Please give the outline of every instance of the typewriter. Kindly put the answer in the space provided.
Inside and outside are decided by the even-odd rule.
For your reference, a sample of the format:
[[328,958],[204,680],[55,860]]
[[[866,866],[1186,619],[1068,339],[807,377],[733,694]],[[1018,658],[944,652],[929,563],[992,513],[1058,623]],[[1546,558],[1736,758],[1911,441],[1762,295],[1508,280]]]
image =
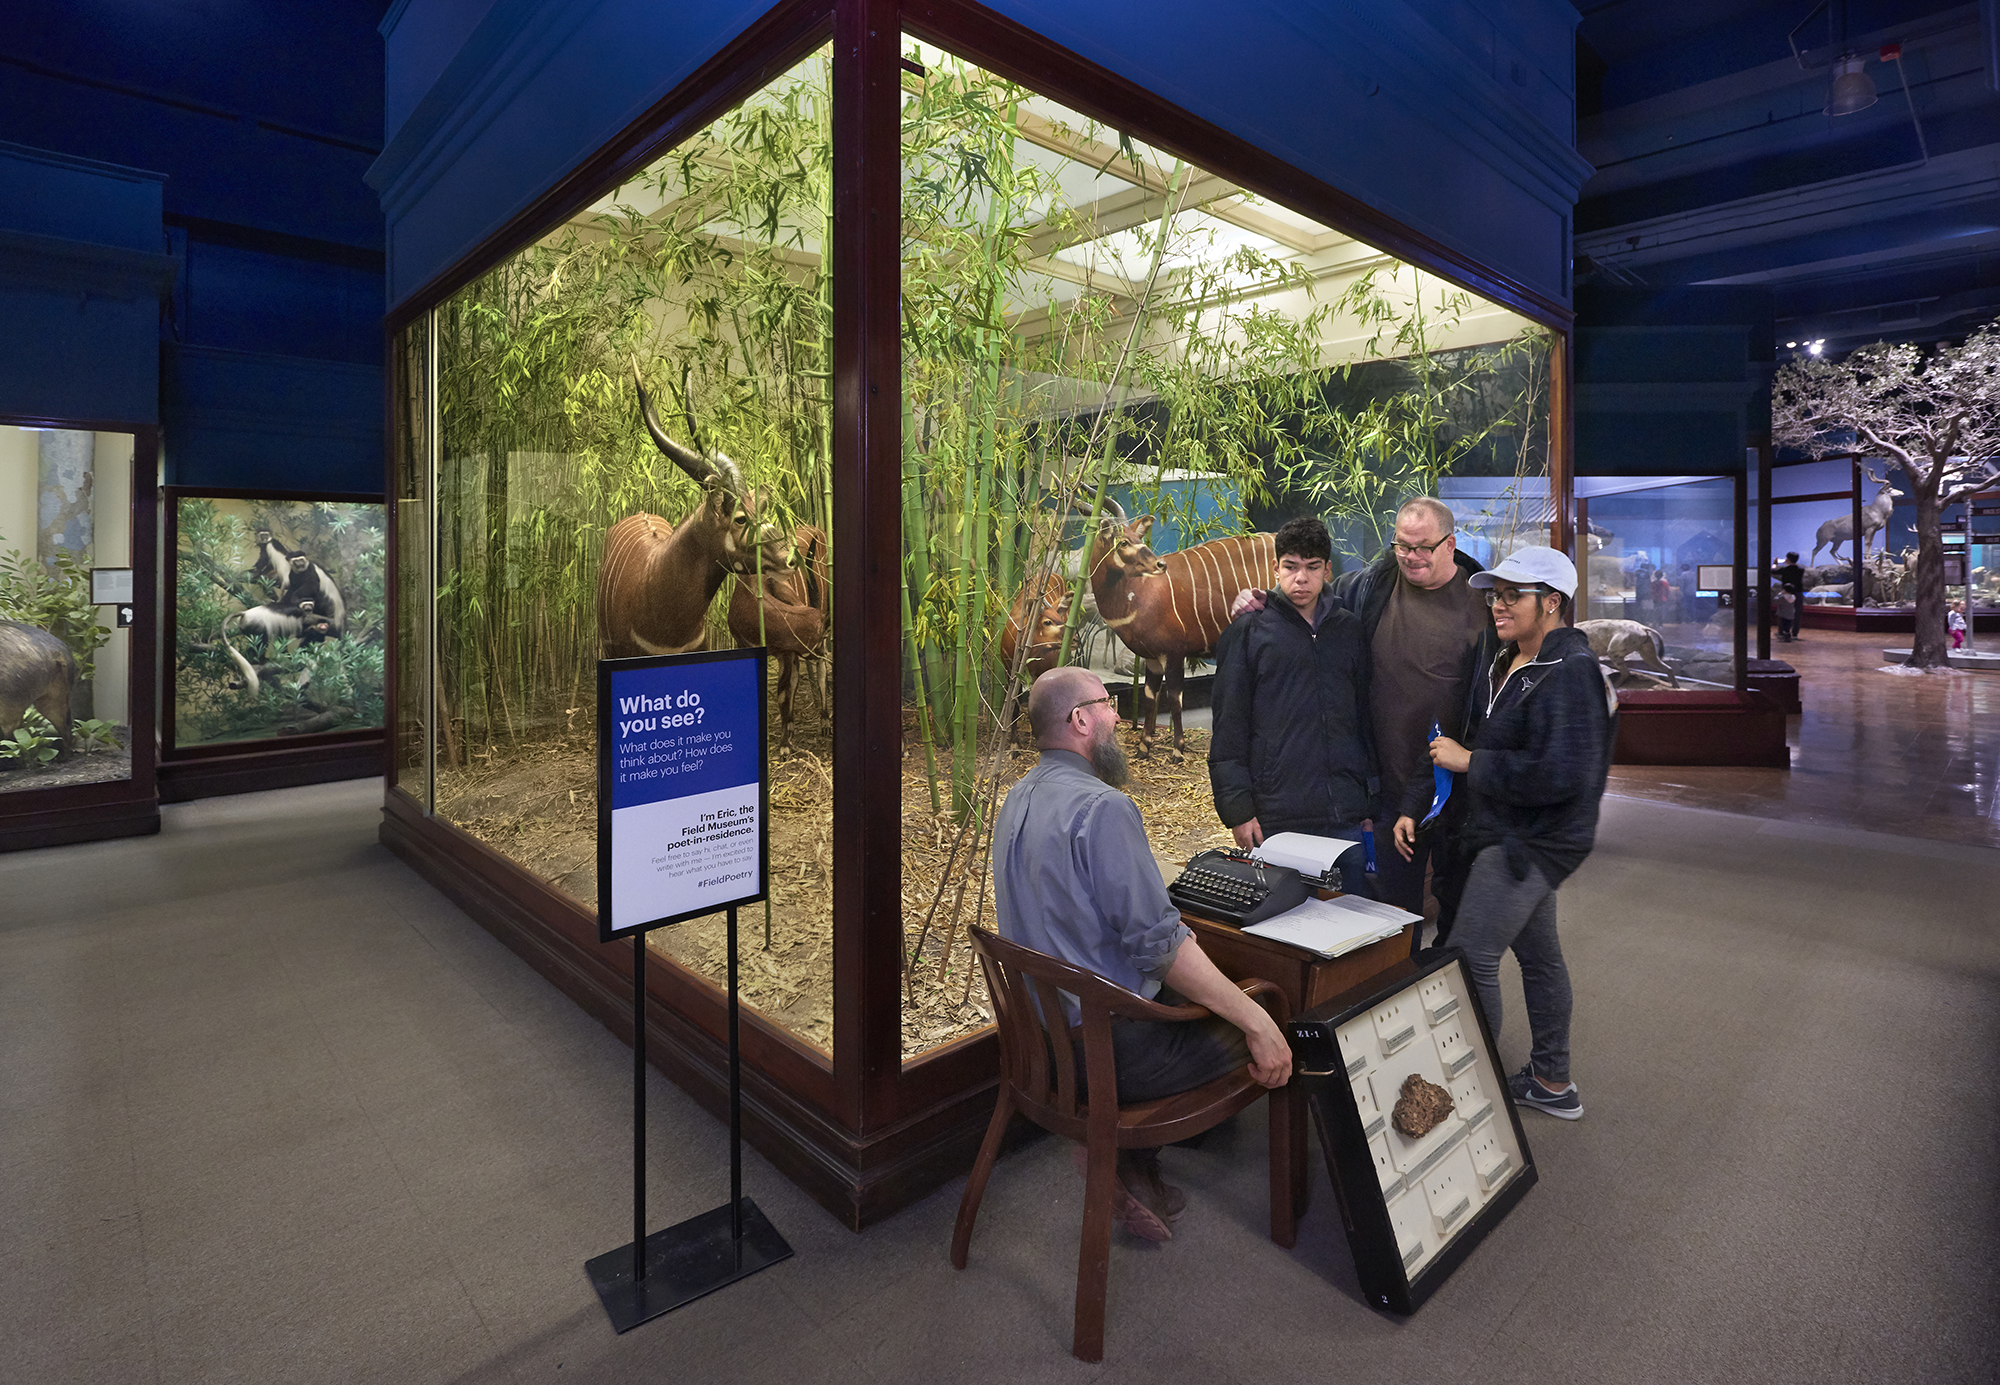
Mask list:
[[1241,928],[1275,916],[1297,906],[1308,898],[1308,885],[1295,869],[1262,863],[1235,853],[1212,850],[1199,853],[1168,887],[1169,896],[1182,911],[1216,922]]

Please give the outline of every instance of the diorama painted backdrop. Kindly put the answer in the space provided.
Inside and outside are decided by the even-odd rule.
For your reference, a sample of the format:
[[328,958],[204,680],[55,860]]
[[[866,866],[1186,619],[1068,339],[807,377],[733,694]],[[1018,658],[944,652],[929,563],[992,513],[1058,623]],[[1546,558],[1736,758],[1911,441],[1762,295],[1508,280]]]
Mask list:
[[172,697],[166,737],[167,751],[382,727],[384,715],[384,639],[385,507],[378,503],[289,498],[234,498],[175,493],[168,522],[173,526]]

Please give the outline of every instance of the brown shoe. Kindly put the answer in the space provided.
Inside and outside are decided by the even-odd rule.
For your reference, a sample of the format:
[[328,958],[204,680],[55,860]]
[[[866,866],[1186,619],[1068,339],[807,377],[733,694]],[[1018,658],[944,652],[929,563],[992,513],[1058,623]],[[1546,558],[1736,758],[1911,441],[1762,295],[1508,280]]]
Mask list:
[[1170,1222],[1178,1219],[1186,1208],[1186,1196],[1181,1190],[1165,1182],[1161,1170],[1158,1149],[1147,1149],[1122,1152],[1118,1170],[1120,1181],[1125,1189],[1163,1220]]
[[[1119,1158],[1118,1178],[1114,1181],[1111,1198],[1111,1218],[1115,1224],[1122,1224],[1134,1235],[1148,1241],[1158,1243],[1171,1240],[1172,1232],[1167,1220],[1127,1187],[1126,1178],[1127,1155],[1121,1151]],[[1085,1149],[1080,1144],[1072,1148],[1073,1162],[1080,1176],[1087,1176]],[[1178,1190],[1167,1189],[1178,1196]]]

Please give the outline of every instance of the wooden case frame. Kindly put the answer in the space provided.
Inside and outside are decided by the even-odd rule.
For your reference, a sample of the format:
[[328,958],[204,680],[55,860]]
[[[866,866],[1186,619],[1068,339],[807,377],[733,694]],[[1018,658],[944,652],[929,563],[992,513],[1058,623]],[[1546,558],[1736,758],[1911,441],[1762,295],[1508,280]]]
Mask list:
[[[991,1108],[999,1060],[991,1030],[965,1036],[904,1062],[901,1050],[900,784],[867,771],[897,758],[901,739],[901,625],[894,575],[901,570],[900,147],[901,46],[905,33],[935,44],[1457,283],[1552,330],[1550,484],[1559,502],[1551,542],[1569,548],[1570,310],[1381,214],[1361,201],[971,0],[786,0],[769,11],[624,132],[387,318],[386,437],[401,443],[402,333],[444,299],[832,39],[834,223],[833,628],[846,656],[834,661],[834,779],[844,798],[834,817],[833,858],[866,865],[836,871],[834,886],[834,1042],[831,1057],[751,1011],[743,1014],[744,1129],[755,1146],[844,1222],[857,1229],[904,1206],[969,1167]],[[391,744],[382,839],[613,1031],[629,1036],[630,948],[600,944],[591,912],[429,811],[429,785],[398,788],[402,747]],[[660,1067],[718,1115],[727,1099],[722,989],[664,958],[649,969],[649,1040]],[[398,458],[388,458],[391,630],[401,630]],[[393,639],[387,677],[393,700],[403,691]]]
[[160,825],[157,768],[158,550],[158,498],[159,430],[155,424],[0,414],[0,425],[69,431],[121,433],[133,437],[130,521],[130,563],[134,576],[134,618],[129,645],[128,723],[131,737],[131,776],[125,780],[38,790],[29,789],[0,794],[0,851],[156,833]]

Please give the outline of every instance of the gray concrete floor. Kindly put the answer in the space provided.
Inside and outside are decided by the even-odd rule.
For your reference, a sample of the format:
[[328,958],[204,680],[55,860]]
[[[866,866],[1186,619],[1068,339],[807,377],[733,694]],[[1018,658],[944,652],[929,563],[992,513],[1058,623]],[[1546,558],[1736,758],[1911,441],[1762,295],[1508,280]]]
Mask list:
[[[1106,1363],[1089,1368],[1067,1356],[1080,1190],[1065,1152],[1046,1140],[1001,1163],[963,1274],[946,1260],[961,1179],[865,1235],[851,1235],[752,1155],[747,1187],[797,1248],[797,1258],[621,1338],[611,1333],[581,1266],[628,1235],[629,1051],[374,843],[381,786],[368,781],[168,807],[161,837],[0,856],[0,1381],[238,1381],[1243,1381],[1991,1381],[2000,1377],[1996,1061],[2000,1053],[2000,905],[1991,850],[1611,798],[1597,854],[1561,892],[1562,926],[1578,995],[1575,1062],[1588,1113],[1574,1126],[1525,1115],[1542,1182],[1414,1319],[1385,1317],[1362,1304],[1323,1171],[1296,1252],[1264,1238],[1261,1115],[1166,1159],[1193,1204],[1169,1245],[1115,1244]],[[725,1131],[657,1077],[649,1093],[656,1227],[724,1200]],[[1518,1065],[1527,1042],[1511,971],[1502,1056]]]

